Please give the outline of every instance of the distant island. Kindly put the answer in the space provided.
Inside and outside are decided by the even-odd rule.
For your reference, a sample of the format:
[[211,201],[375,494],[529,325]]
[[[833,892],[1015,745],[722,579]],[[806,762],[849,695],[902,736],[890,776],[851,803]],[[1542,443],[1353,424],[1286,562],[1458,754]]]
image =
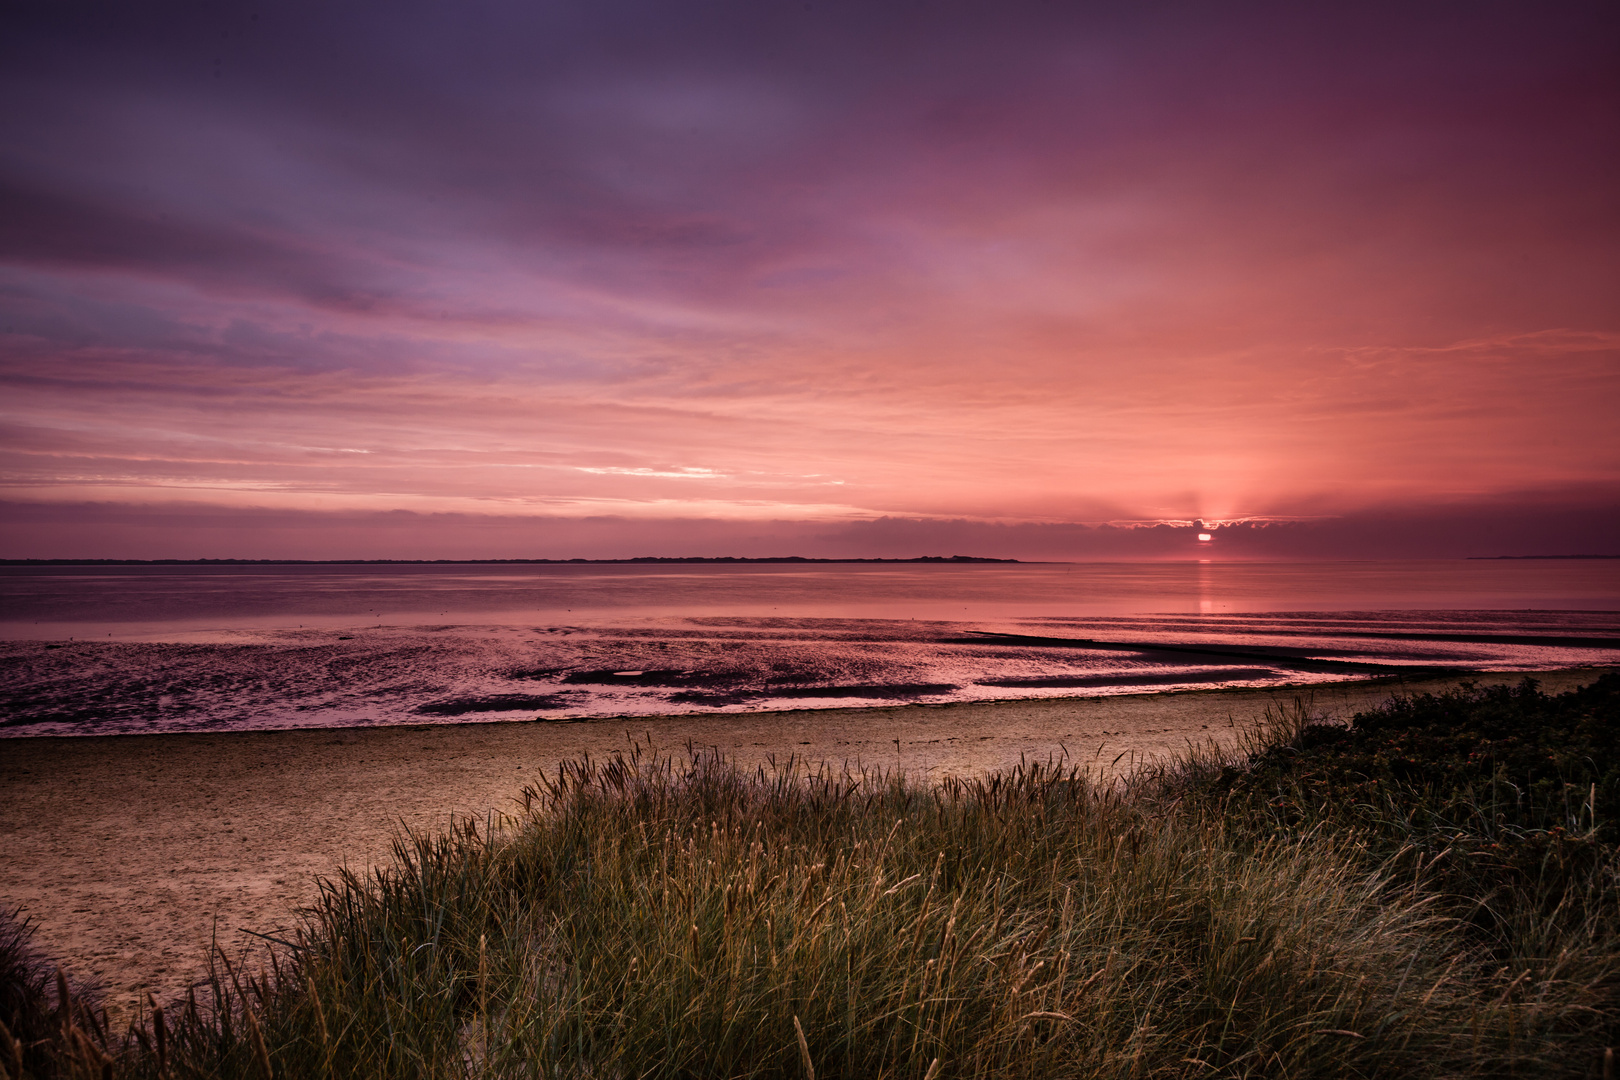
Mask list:
[[1021,560],[956,555],[906,558],[820,558],[796,556],[770,557],[639,557],[620,559],[447,559],[425,560],[373,559],[164,559],[0,559],[1,566],[69,565],[410,565],[615,564],[745,564],[922,563],[1017,563]]

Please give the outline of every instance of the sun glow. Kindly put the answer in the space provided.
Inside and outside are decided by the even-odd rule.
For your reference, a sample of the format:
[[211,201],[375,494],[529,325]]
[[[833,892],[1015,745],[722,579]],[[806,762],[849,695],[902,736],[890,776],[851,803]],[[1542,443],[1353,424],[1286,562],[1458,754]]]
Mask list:
[[[1449,8],[1407,4],[1398,20],[1317,4],[1279,21],[1265,4],[1203,10],[1170,27],[1138,4],[1003,5],[995,19],[938,5],[920,24],[900,5],[687,5],[546,5],[480,0],[449,49],[438,5],[318,4],[216,40],[225,83],[187,81],[196,41],[155,24],[79,20],[66,5],[34,5],[4,39],[51,62],[0,65],[0,95],[37,106],[0,115],[4,220],[28,223],[0,258],[0,557],[234,555],[365,557],[369,549],[481,557],[700,554],[908,555],[942,551],[1027,558],[1192,558],[1222,528],[1222,557],[1607,551],[1620,498],[1614,200],[1612,5],[1473,5],[1466,48],[1436,59],[1432,42],[1453,40]],[[1220,96],[1191,123],[1179,95],[1207,85]]]

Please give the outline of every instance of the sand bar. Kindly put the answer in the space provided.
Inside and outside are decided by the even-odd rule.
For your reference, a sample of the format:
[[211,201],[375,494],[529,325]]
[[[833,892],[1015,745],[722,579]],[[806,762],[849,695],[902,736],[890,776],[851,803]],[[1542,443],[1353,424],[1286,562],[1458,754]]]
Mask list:
[[[234,952],[254,941],[243,929],[271,933],[296,921],[296,909],[315,895],[315,879],[345,864],[358,869],[383,859],[400,827],[435,831],[455,815],[486,815],[512,809],[523,785],[564,758],[609,755],[636,737],[663,751],[682,752],[687,744],[717,748],[750,767],[773,756],[903,767],[916,776],[972,775],[1058,752],[1106,772],[1207,739],[1225,740],[1268,707],[1292,702],[1296,690],[1209,691],[986,703],[537,723],[503,723],[229,733],[0,740],[0,843],[3,847],[0,905],[20,906],[37,927],[36,944],[78,978],[101,984],[115,1013],[127,1011],[149,987],[163,999],[180,995],[202,970],[211,935]],[[1381,682],[1310,687],[1318,713],[1341,716],[1383,700],[1397,687]],[[1591,682],[1595,670],[1538,674],[1549,692]],[[1456,680],[1408,682],[1411,690],[1439,688]]]

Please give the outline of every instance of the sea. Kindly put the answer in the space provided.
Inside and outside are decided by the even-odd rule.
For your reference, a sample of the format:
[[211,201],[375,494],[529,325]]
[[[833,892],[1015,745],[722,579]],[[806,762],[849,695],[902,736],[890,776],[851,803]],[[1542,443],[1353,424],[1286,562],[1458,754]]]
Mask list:
[[1440,674],[1494,674],[1620,664],[1620,560],[1546,559],[1229,563],[1213,560],[1157,563],[788,562],[4,565],[0,576],[0,737],[55,736],[594,718],[812,708],[914,705],[1231,687],[1263,687]]

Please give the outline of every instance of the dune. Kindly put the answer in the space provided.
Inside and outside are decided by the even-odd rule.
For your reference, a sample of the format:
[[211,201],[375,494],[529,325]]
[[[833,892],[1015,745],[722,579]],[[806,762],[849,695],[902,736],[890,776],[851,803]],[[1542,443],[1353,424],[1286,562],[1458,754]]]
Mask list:
[[[399,830],[440,830],[455,816],[491,817],[516,807],[523,786],[564,758],[608,755],[638,740],[664,752],[714,747],[748,766],[794,754],[809,760],[896,767],[930,778],[985,773],[1030,757],[1065,755],[1106,775],[1205,740],[1223,741],[1271,707],[1291,704],[1297,691],[1222,690],[963,704],[560,722],[509,722],[225,733],[7,739],[0,743],[0,827],[7,871],[0,889],[0,905],[19,907],[36,928],[36,946],[78,979],[101,985],[113,1014],[128,1013],[150,988],[161,1000],[180,996],[204,968],[211,941],[234,954],[252,951],[296,921],[298,908],[315,897],[317,876],[382,861]],[[1401,683],[1385,681],[1318,685],[1308,690],[1317,713],[1345,716],[1385,699],[1393,690],[1434,690],[1456,679]],[[1539,673],[1549,692],[1592,681],[1592,671]]]

